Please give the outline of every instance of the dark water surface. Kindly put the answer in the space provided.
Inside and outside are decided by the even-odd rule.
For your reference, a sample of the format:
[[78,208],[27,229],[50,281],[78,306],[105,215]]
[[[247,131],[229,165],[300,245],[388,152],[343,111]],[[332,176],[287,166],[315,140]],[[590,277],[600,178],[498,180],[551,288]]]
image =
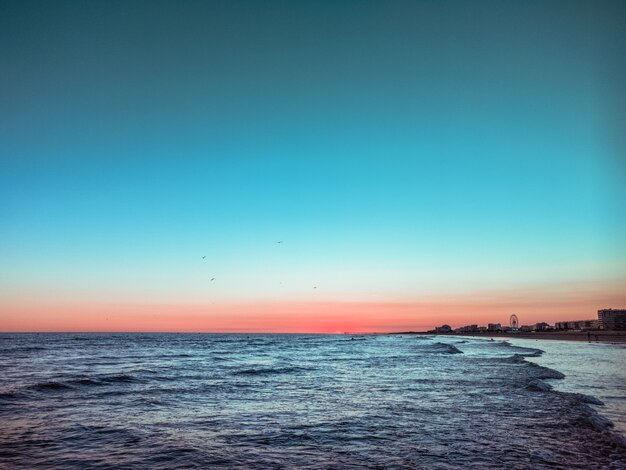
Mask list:
[[626,468],[626,446],[623,435],[592,405],[593,397],[551,388],[550,384],[564,375],[530,360],[542,354],[537,349],[475,339],[375,336],[289,335],[98,334],[4,334],[0,336],[0,467],[9,469],[36,468],[582,468]]

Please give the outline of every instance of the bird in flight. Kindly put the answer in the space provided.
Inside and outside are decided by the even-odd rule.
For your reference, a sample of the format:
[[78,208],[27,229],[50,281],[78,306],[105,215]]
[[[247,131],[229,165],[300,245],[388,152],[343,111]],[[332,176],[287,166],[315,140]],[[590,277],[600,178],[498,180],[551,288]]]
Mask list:
[[275,243],[280,244],[284,243],[282,242],[284,241],[278,241]]
[[202,256],[202,259],[205,259],[206,257],[206,255]]
[[210,281],[214,281],[215,279],[216,278],[211,278]]
[[317,289],[317,286],[312,287],[315,289]]

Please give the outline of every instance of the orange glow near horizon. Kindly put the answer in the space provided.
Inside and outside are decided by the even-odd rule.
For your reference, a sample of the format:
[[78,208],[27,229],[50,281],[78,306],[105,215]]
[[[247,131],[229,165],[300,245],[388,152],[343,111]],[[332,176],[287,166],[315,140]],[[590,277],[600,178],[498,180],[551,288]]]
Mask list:
[[571,292],[566,295],[539,295],[535,292],[519,292],[515,294],[488,294],[459,296],[448,299],[406,302],[345,302],[333,301],[301,302],[289,301],[236,302],[204,305],[131,303],[73,302],[48,304],[25,301],[0,302],[0,331],[7,332],[31,331],[36,332],[54,331],[89,332],[231,332],[322,333],[363,333],[426,330],[445,323],[454,327],[467,324],[507,323],[511,313],[517,314],[522,324],[531,324],[542,321],[549,322],[595,318],[597,309],[626,306],[626,295],[618,292]]

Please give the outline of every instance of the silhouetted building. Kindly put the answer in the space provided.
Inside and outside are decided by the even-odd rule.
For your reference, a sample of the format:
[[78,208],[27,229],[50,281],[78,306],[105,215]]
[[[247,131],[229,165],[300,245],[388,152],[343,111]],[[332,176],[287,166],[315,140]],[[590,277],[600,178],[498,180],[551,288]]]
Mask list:
[[555,322],[555,329],[560,330],[587,330],[600,329],[600,325],[601,325],[599,320],[580,320],[576,321]]
[[454,331],[458,333],[475,333],[480,331],[477,324],[473,324],[475,325],[468,325],[457,328]]
[[489,323],[487,327],[487,331],[492,332],[497,332],[502,331],[502,327],[500,323]]
[[541,323],[536,323],[534,327],[534,331],[546,331],[550,329],[550,325],[549,324],[544,322],[539,322]]
[[626,330],[626,309],[602,309],[598,311],[598,320],[602,327],[603,328],[609,330]]
[[453,331],[451,327],[451,326],[448,325],[446,324],[439,327],[435,327],[435,332],[438,333],[450,333]]

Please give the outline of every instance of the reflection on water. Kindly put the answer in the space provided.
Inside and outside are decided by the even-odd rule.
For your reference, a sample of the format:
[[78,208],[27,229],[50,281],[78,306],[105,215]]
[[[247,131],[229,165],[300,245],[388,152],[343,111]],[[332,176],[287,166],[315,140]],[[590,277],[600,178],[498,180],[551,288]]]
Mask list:
[[[559,372],[572,373],[563,354],[575,364],[574,356],[566,352],[540,355],[539,351],[502,342],[473,339],[384,336],[274,335],[81,334],[0,334],[0,366],[3,372],[0,384],[0,461],[10,468],[57,467],[208,468],[360,468],[366,467],[431,468],[584,468],[606,465],[626,465],[626,448],[621,435],[612,431],[610,423],[590,405],[595,399],[578,393],[588,374],[579,368],[570,381]],[[624,394],[615,384],[604,383],[601,393],[592,385],[586,394],[605,398]],[[624,350],[615,349],[611,361],[624,364]],[[618,416],[611,408],[606,407],[607,415]]]

